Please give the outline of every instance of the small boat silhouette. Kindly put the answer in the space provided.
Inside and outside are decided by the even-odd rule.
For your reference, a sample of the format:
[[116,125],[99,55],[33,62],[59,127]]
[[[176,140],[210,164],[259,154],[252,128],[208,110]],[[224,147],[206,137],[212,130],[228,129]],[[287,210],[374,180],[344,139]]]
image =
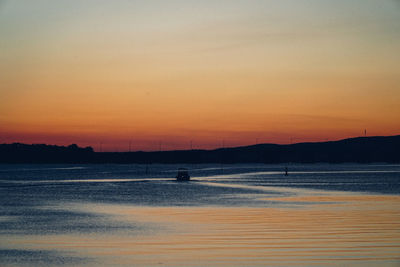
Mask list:
[[190,179],[190,175],[189,177],[188,170],[185,168],[179,168],[178,171],[178,173],[176,177],[177,181],[189,181]]

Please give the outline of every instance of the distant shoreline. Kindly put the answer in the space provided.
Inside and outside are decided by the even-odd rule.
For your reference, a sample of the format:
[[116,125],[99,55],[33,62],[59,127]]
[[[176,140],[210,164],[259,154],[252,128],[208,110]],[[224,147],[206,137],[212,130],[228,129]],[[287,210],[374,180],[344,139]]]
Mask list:
[[82,148],[76,145],[60,146],[41,144],[35,144],[31,145],[18,143],[8,144],[0,144],[0,163],[77,163],[81,164],[90,163],[140,163],[144,164],[161,163],[221,163],[225,164],[232,163],[287,163],[291,162],[296,163],[369,163],[373,162],[400,163],[400,135],[392,136],[358,137],[334,141],[290,144],[286,145],[272,144],[265,144],[209,150],[182,150],[151,152],[94,152],[91,147]]

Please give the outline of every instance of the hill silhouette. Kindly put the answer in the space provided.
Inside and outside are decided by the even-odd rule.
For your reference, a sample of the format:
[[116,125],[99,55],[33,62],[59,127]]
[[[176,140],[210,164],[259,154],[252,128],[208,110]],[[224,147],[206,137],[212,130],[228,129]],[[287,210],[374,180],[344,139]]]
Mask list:
[[0,163],[283,163],[287,162],[308,163],[326,162],[331,163],[358,162],[357,163],[381,162],[400,163],[400,135],[395,136],[361,137],[325,142],[301,143],[287,145],[271,144],[266,144],[210,150],[185,150],[150,152],[94,152],[91,147],[81,148],[74,144],[69,146],[39,145],[30,145],[17,143],[0,145]]

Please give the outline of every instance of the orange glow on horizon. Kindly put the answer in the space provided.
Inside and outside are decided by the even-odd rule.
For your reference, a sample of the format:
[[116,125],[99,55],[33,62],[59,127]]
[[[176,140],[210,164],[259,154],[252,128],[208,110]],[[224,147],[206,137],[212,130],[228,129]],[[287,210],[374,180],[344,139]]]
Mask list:
[[133,150],[158,150],[161,141],[163,150],[188,149],[191,140],[195,148],[207,149],[220,147],[223,139],[227,147],[260,143],[282,143],[333,140],[363,135],[364,129],[371,135],[400,135],[400,64],[397,5],[390,1],[380,4],[378,9],[373,3],[362,4],[356,9],[348,3],[317,3],[312,7],[295,0],[292,7],[281,3],[257,2],[230,2],[222,7],[215,3],[177,3],[166,5],[154,2],[134,3],[99,4],[94,8],[86,3],[35,5],[27,1],[23,5],[6,0],[0,7],[0,35],[5,37],[0,56],[0,143],[22,142],[66,145],[74,143],[99,150],[100,142],[105,151],[127,151],[131,141]]

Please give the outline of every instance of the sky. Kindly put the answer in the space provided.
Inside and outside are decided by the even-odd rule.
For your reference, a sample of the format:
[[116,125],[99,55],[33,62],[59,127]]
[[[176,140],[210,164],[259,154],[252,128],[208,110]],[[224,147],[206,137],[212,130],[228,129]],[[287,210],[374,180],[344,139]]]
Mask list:
[[280,1],[234,0],[107,1],[95,0],[76,1],[64,0],[0,0],[0,143],[15,142],[91,146],[97,151],[164,150],[197,148],[206,149],[262,143],[282,143],[335,140],[348,137],[362,136],[367,128],[367,135],[400,135],[400,0],[284,0]]

